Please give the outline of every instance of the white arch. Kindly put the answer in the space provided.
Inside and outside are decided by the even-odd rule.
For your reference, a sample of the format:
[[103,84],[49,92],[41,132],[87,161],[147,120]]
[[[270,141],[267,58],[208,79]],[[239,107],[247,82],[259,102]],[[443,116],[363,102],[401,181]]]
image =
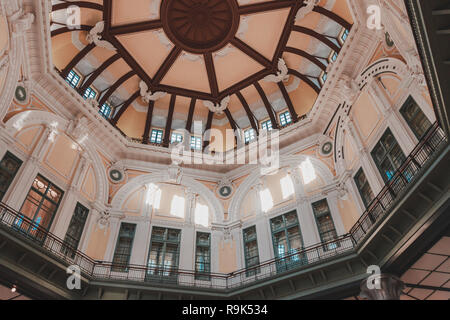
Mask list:
[[[294,155],[292,156],[287,156],[283,157],[280,161],[280,169],[287,166],[294,167],[298,167],[301,163],[309,158],[318,175],[324,180],[326,184],[332,184],[334,177],[329,168],[320,160],[315,157],[306,155]],[[245,197],[248,193],[251,187],[255,185],[259,179],[263,176],[259,170],[255,170],[238,188],[235,193],[235,195],[232,199],[229,208],[229,215],[232,222],[239,220],[239,215],[241,206],[243,201]]]
[[406,64],[402,61],[396,58],[382,58],[374,62],[359,75],[355,80],[359,87],[361,89],[367,85],[371,80],[373,78],[378,75],[387,73],[399,75],[402,78],[408,74],[408,69]]
[[[22,128],[31,126],[40,125],[51,126],[56,123],[58,124],[57,128],[64,133],[69,123],[69,121],[55,114],[44,111],[31,110],[19,113],[9,119],[5,125],[7,131],[13,138]],[[106,204],[108,201],[108,179],[100,158],[95,149],[90,143],[89,138],[83,146],[90,159],[91,159],[97,186],[96,201],[102,204]]]
[[[4,52],[7,56],[8,62],[6,66],[6,81],[4,87],[0,89],[0,119],[3,119],[13,99],[16,87],[21,74],[20,69],[24,61],[23,51],[24,53],[24,43],[23,38],[24,32],[16,32],[13,36],[13,31],[10,27],[10,24],[15,23],[19,17],[18,13],[23,12],[20,3],[17,1],[2,1],[1,6],[2,15],[6,17],[8,23],[7,24],[9,39],[9,43],[8,51]],[[4,54],[0,53],[0,58]]]
[[[125,201],[132,192],[145,185],[152,183],[162,183],[170,181],[168,172],[161,172],[141,176],[134,178],[125,185],[121,187],[114,197],[111,203],[113,210],[122,208]],[[213,209],[213,222],[215,223],[223,221],[224,208],[220,202],[215,196],[211,190],[201,183],[190,177],[183,175],[181,179],[180,185],[189,188],[194,192],[202,196],[206,201],[209,207]]]

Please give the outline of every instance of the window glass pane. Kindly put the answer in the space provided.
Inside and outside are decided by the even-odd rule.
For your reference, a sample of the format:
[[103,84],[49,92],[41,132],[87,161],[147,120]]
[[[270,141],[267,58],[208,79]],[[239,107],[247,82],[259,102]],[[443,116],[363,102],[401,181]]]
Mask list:
[[114,267],[111,269],[114,271],[126,272],[131,256],[136,226],[135,224],[122,223],[120,228],[116,246],[114,254],[113,261]]
[[161,276],[169,278],[172,277],[176,277],[176,272],[178,268],[179,260],[179,251],[181,230],[157,227],[153,227],[148,261],[148,267],[147,276]]
[[211,271],[210,266],[210,233],[202,233],[198,232],[196,239],[196,256],[195,263],[196,279],[201,280],[210,280],[209,272]]
[[[275,256],[277,258],[283,258],[277,262],[277,268],[280,272],[285,270],[296,266],[297,264],[302,262],[302,254],[299,253],[304,247],[298,219],[297,212],[294,211],[271,220],[273,244]],[[277,227],[275,230],[273,226]]]
[[244,135],[245,143],[248,143],[256,139],[256,137],[255,130],[253,128],[245,130]]
[[430,121],[426,116],[422,110],[411,96],[407,100],[403,106],[400,111],[403,116],[411,129],[418,139],[421,139],[423,136],[429,129],[433,125]]
[[111,106],[107,103],[104,103],[102,107],[100,108],[99,112],[104,118],[109,119],[111,115],[112,111],[112,110]]
[[393,135],[389,129],[388,129],[372,152],[372,157],[377,166],[379,170],[381,175],[386,182],[390,180],[394,175],[397,169],[402,165],[406,158],[398,143]]
[[202,139],[200,137],[192,136],[191,137],[191,149],[196,150],[202,150]]
[[66,79],[67,82],[74,88],[76,88],[78,85],[80,81],[81,77],[73,70],[71,70],[68,75]]
[[[254,226],[249,228],[248,228],[243,231],[244,243],[244,255],[246,264],[246,268],[250,268],[259,265],[260,261],[259,260],[259,253],[257,239],[256,231],[256,227]],[[258,268],[256,269],[248,270],[246,273],[247,276],[251,276],[260,273],[260,269]]]
[[22,231],[29,233],[37,230],[37,226],[43,227],[47,230],[50,228],[55,215],[62,198],[63,192],[46,179],[39,175],[38,175],[33,182],[32,186],[24,202],[20,211],[34,223],[31,228],[29,224],[22,226],[26,229]]
[[69,246],[69,248],[62,248],[62,251],[66,254],[71,254],[74,258],[75,253],[72,249],[77,250],[85,225],[89,212],[90,211],[79,203],[77,203],[76,207],[65,236],[64,240]]
[[268,120],[264,122],[263,121],[261,125],[263,130],[271,131],[273,129],[271,120]]
[[93,88],[89,87],[90,88],[87,88],[83,96],[83,98],[88,99],[93,99],[95,98],[97,94],[95,90]]
[[183,135],[178,133],[172,133],[171,137],[171,141],[172,145],[174,143],[179,143],[183,141]]
[[161,130],[153,129],[151,134],[151,138],[150,139],[151,143],[160,144],[162,143],[163,133],[163,131]]
[[365,206],[368,207],[371,202],[374,198],[374,195],[366,177],[362,169],[363,168],[361,168],[355,177],[355,182],[358,189],[360,193],[362,199]]
[[292,123],[292,120],[291,115],[289,111],[287,111],[280,114],[280,122],[282,126],[285,126]]
[[10,153],[8,151],[0,163],[0,200],[1,202],[4,196],[14,179],[18,171],[23,162]]
[[[337,239],[337,233],[331,214],[328,204],[327,200],[325,198],[324,200],[317,202],[312,205],[320,237],[322,242],[328,242]],[[325,248],[326,251],[329,248]]]

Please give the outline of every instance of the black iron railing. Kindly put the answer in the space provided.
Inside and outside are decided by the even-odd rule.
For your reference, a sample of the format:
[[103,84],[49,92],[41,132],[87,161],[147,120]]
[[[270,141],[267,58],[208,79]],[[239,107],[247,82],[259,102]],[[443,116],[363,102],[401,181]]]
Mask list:
[[38,245],[56,258],[64,261],[71,265],[75,265],[79,266],[82,272],[88,275],[92,274],[95,265],[95,261],[77,249],[72,247],[69,243],[64,241],[40,226],[27,217],[4,204],[0,202],[0,227],[5,228],[5,227],[17,233],[18,237],[21,237]]
[[77,265],[89,278],[100,280],[130,281],[202,288],[227,289],[242,287],[280,274],[289,272],[319,263],[353,251],[356,245],[362,242],[367,235],[374,230],[374,226],[386,217],[393,206],[417,179],[425,166],[429,165],[439,152],[446,144],[446,137],[443,130],[435,123],[414,150],[407,158],[380,193],[372,202],[367,210],[361,217],[348,234],[334,240],[297,251],[285,256],[261,263],[256,266],[240,270],[229,274],[211,273],[206,277],[200,277],[195,271],[178,269],[173,267],[153,267],[134,265],[122,265],[95,261],[66,242],[36,224],[27,217],[4,204],[0,202],[0,228],[4,228],[17,233],[17,236],[22,237],[37,244],[51,255],[69,265]]
[[444,131],[435,123],[424,136],[420,142],[395,173],[376,198],[371,203],[366,211],[351,229],[350,233],[355,243],[361,242],[367,234],[372,231],[372,227],[380,221],[390,210],[397,201],[408,189],[408,187],[414,183],[421,172],[423,167],[429,163],[442,147],[446,141],[446,137]]

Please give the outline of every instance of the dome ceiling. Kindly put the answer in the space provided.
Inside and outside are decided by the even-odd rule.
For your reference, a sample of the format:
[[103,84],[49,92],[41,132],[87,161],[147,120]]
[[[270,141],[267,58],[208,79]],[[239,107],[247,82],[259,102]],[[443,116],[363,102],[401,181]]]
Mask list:
[[[114,108],[110,121],[127,136],[148,144],[152,127],[165,130],[163,145],[167,146],[171,130],[186,129],[193,131],[193,121],[203,121],[203,129],[253,128],[258,131],[261,120],[270,119],[274,128],[280,127],[278,112],[288,109],[294,123],[309,112],[323,86],[323,79],[330,63],[329,54],[339,53],[343,44],[339,40],[342,32],[351,28],[351,16],[344,0],[303,1],[293,0],[136,0],[108,0],[62,2],[53,0],[52,5],[52,40],[53,62],[64,78],[74,69],[83,77],[77,89],[82,94],[90,87],[95,88],[100,107],[107,101]],[[81,28],[72,30],[66,25],[70,5],[81,7]]]

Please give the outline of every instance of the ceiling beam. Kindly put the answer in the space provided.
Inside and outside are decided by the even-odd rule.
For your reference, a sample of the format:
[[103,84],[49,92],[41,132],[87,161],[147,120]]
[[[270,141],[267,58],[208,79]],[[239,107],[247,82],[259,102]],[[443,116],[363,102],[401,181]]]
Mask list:
[[146,122],[144,131],[143,140],[143,144],[149,144],[150,135],[150,131],[152,123],[153,113],[155,102],[156,101],[150,101],[148,106]]
[[108,31],[112,35],[120,35],[140,32],[160,29],[162,28],[162,24],[161,20],[154,20],[152,21],[147,21],[130,24],[111,27],[112,28]]
[[306,76],[295,70],[289,68],[288,73],[302,80],[308,84],[311,88],[315,90],[317,94],[319,94],[321,90],[313,81]]
[[126,101],[111,121],[111,122],[115,127],[117,124],[117,123],[121,117],[129,107],[140,95],[140,90],[138,90]]
[[[204,152],[205,150],[210,144],[211,135],[209,131],[211,130],[213,117],[214,117],[214,112],[209,111],[207,122],[204,134],[203,149]],[[206,133],[208,133],[207,137],[206,134]]]
[[233,118],[231,113],[228,108],[224,110],[224,112],[233,130],[236,131],[238,129],[238,125],[237,124]]
[[133,71],[130,71],[115,82],[101,98],[99,102],[99,106],[101,107],[111,96],[120,86],[132,77],[136,75],[137,74]]
[[245,5],[239,6],[239,11],[240,15],[244,15],[257,13],[262,12],[269,11],[286,8],[290,7],[298,0],[279,0],[277,1],[273,1],[263,2],[255,4]]
[[235,38],[231,40],[231,44],[236,47],[247,55],[252,58],[260,64],[269,69],[273,68],[272,62],[257,51],[252,48],[244,42],[236,37]]
[[112,19],[112,0],[103,0],[103,8],[104,6],[103,15],[103,21],[105,21],[105,34],[108,34],[111,27]]
[[84,94],[84,93],[88,88],[101,74],[104,71],[115,62],[119,59],[120,59],[120,54],[116,54],[112,56],[107,60],[98,68],[95,71],[87,80],[85,80],[78,90],[79,94]]
[[117,50],[119,54],[121,54],[123,60],[128,64],[130,68],[134,70],[139,77],[149,85],[150,84],[152,80],[145,70],[143,69],[131,55],[123,46],[121,43],[116,37],[105,34],[104,36],[105,40],[109,41]]
[[294,25],[293,27],[293,31],[305,34],[315,38],[323,43],[333,50],[338,53],[340,52],[341,48],[333,42],[328,38],[322,34],[318,33],[314,30],[303,27],[302,26]]
[[276,118],[275,113],[265,93],[261,86],[257,81],[256,83],[255,81],[254,86],[257,90],[263,102],[267,112],[270,118],[272,123],[272,127],[275,129],[279,129],[279,127],[278,122]]
[[167,117],[165,130],[164,134],[163,145],[165,147],[169,147],[171,134],[172,125],[177,95],[172,94],[169,106],[168,116]]
[[74,2],[69,2],[59,3],[52,6],[52,12],[60,10],[66,9],[71,6],[76,6],[82,8],[92,9],[96,10],[103,11],[104,7],[102,5],[95,3],[87,1],[72,1]]
[[283,30],[282,34],[275,51],[274,58],[273,63],[274,61],[274,65],[278,63],[279,59],[282,58],[283,52],[288,42],[290,35],[292,31],[292,27],[295,23],[295,18],[299,9],[303,5],[303,1],[298,1],[291,9],[290,11],[284,27]]
[[97,46],[93,43],[84,47],[71,61],[61,73],[61,75],[64,79],[67,78],[68,74],[88,53],[96,47]]
[[259,136],[259,129],[257,124],[257,120],[251,110],[247,102],[244,97],[239,90],[238,92],[237,90],[236,94],[242,105],[247,114],[249,120],[252,127]]
[[197,99],[196,98],[192,98],[191,101],[188,116],[186,126],[186,130],[189,132],[193,131],[192,130],[193,116],[194,114],[197,101]]
[[179,55],[181,54],[182,50],[176,46],[175,46],[168,55],[163,63],[158,70],[153,79],[152,85],[155,86],[159,84],[163,79],[170,69],[175,62]]
[[278,86],[288,107],[290,113],[293,121],[294,123],[298,122],[299,118],[288,92],[283,82],[278,82]]
[[292,53],[305,58],[307,59],[316,65],[321,69],[326,72],[327,66],[315,57],[308,53],[300,49],[291,47],[286,47],[285,49],[285,53],[286,52]]
[[320,6],[315,6],[317,7],[314,7],[313,11],[321,14],[329,18],[339,24],[346,29],[350,30],[352,28],[352,24],[351,24],[341,17],[335,13],[324,8]]
[[212,96],[217,99],[219,94],[219,90],[218,85],[216,72],[212,55],[212,53],[210,52],[204,54],[204,58],[208,77],[210,87]]
[[237,124],[233,118],[231,113],[228,108],[224,110],[224,112],[230,124],[232,129],[233,129],[235,140],[235,147],[238,143],[238,139],[240,138],[237,131],[239,129]]

